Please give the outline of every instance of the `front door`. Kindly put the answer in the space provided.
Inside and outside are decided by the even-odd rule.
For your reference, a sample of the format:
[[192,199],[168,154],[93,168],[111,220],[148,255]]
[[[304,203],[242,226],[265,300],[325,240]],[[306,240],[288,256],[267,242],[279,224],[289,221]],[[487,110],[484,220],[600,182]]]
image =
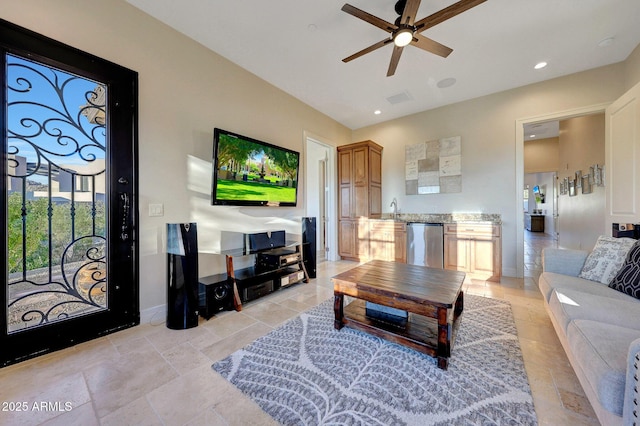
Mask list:
[[2,207],[0,215],[7,233],[2,240],[5,277],[2,299],[0,361],[2,366],[88,340],[139,323],[138,279],[136,234],[137,210],[137,116],[137,77],[136,73],[0,20],[0,75],[2,79],[0,121],[2,132]]

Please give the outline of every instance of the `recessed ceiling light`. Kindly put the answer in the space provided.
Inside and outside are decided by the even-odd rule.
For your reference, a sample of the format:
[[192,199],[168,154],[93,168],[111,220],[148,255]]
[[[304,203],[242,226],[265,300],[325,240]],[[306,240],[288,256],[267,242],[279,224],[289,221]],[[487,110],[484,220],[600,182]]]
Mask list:
[[379,115],[383,112],[380,110],[375,110],[374,113],[375,115]]
[[541,69],[547,66],[548,65],[547,62],[543,62],[545,61],[537,63],[534,67],[536,69]]
[[608,37],[598,42],[598,46],[601,47],[606,47],[611,45],[615,41],[615,37]]
[[437,87],[440,88],[447,88],[452,86],[458,81],[454,78],[446,78],[442,80],[441,80],[437,83]]

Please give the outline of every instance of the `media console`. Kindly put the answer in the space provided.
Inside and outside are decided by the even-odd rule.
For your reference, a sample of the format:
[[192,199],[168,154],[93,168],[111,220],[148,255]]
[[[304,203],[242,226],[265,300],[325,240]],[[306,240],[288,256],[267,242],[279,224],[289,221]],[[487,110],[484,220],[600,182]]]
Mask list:
[[[285,231],[263,232],[265,233],[243,234],[243,248],[223,250],[218,254],[226,256],[226,274],[220,274],[199,278],[200,302],[200,312],[202,316],[208,319],[218,311],[228,309],[242,310],[242,303],[256,299],[284,287],[298,283],[302,281],[309,282],[309,276],[305,267],[303,257],[302,242],[285,242]],[[234,259],[252,255],[254,259],[252,266],[235,269]]]

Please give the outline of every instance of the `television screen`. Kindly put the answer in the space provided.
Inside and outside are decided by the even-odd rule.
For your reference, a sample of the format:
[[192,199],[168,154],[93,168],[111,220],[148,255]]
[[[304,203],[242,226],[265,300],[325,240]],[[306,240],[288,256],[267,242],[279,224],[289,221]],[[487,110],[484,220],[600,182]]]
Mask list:
[[213,166],[212,199],[212,205],[278,206],[296,206],[299,162],[299,153],[294,151],[217,128],[214,131]]

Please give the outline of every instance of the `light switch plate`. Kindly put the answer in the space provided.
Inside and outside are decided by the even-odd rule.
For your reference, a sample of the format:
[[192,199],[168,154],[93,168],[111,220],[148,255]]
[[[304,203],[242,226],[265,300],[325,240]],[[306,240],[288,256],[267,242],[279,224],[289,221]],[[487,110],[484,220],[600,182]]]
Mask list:
[[164,211],[163,204],[159,203],[155,204],[149,204],[149,216],[152,217],[160,217],[164,215]]

